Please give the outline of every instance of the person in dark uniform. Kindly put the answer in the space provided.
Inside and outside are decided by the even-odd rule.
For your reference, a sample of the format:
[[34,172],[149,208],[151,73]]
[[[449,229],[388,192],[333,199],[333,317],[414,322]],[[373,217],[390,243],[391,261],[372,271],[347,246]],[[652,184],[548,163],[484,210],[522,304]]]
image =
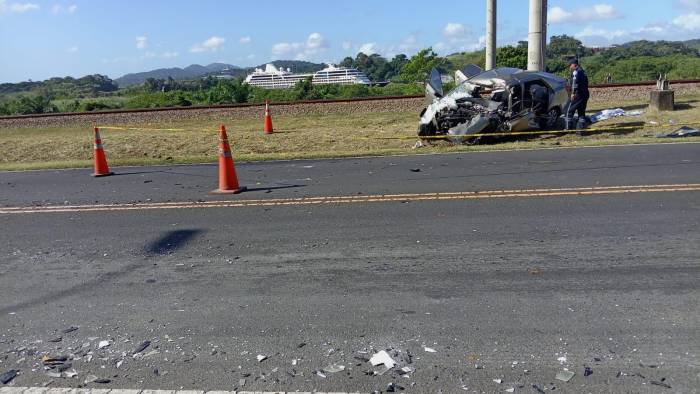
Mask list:
[[569,130],[574,128],[574,114],[578,112],[578,123],[575,128],[585,128],[588,122],[585,113],[589,97],[588,80],[584,70],[580,67],[576,58],[569,60],[569,67],[572,73],[571,86],[571,99],[566,114],[566,129]]
[[546,116],[549,105],[549,90],[543,86],[537,84],[533,84],[530,88],[530,92],[532,99],[532,109],[534,114],[538,120],[539,125],[540,129],[545,129],[547,125],[547,121]]

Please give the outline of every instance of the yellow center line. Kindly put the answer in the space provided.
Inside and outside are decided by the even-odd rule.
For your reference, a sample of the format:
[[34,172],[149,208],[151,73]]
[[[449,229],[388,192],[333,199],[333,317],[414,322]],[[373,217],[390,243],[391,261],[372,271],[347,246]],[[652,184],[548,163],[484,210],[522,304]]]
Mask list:
[[416,201],[474,200],[479,199],[512,198],[607,195],[634,193],[667,192],[700,191],[700,184],[670,184],[666,185],[643,185],[592,187],[535,189],[496,190],[492,191],[415,193],[411,194],[361,195],[343,196],[327,196],[275,199],[257,199],[223,200],[200,202],[123,203],[119,204],[97,204],[54,206],[40,206],[0,207],[0,214],[15,214],[65,212],[123,211],[136,210],[213,208],[281,206],[337,204]]

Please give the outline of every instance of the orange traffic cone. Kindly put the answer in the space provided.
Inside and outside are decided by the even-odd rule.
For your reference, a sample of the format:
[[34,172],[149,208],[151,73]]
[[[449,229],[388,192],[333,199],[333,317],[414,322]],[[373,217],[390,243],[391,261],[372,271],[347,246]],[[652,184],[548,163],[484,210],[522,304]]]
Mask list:
[[219,188],[211,192],[214,194],[237,194],[246,190],[246,187],[239,186],[238,180],[226,131],[225,126],[221,124],[220,128],[219,139]]
[[269,104],[269,103],[266,99],[265,106],[265,111],[264,130],[264,134],[273,134],[273,129],[272,118],[270,113]]
[[106,176],[113,175],[113,172],[110,172],[104,151],[100,134],[98,127],[94,127],[94,177],[102,177]]

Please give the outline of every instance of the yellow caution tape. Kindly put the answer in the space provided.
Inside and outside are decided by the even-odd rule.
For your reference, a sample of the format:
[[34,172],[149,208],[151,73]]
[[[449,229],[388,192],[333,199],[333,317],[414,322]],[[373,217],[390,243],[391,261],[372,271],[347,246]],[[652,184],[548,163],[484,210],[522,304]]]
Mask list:
[[540,135],[557,134],[568,134],[580,132],[588,133],[588,132],[611,131],[630,129],[660,128],[679,127],[691,125],[700,125],[700,121],[687,123],[666,125],[650,125],[646,124],[642,125],[625,125],[584,129],[576,130],[558,130],[542,131],[538,130],[518,132],[501,132],[483,133],[463,135],[451,135],[447,134],[443,135],[425,136],[407,136],[385,137],[361,137],[364,139],[380,139],[384,140],[399,139],[408,139],[412,140],[417,139],[466,139],[479,137],[498,136]]

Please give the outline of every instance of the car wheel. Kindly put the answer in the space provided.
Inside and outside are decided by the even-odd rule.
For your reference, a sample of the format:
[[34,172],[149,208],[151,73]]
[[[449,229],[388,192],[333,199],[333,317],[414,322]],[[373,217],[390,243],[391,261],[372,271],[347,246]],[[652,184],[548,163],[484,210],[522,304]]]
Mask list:
[[560,111],[559,107],[554,107],[548,111],[545,124],[546,129],[554,129],[556,128],[561,114],[561,109]]

